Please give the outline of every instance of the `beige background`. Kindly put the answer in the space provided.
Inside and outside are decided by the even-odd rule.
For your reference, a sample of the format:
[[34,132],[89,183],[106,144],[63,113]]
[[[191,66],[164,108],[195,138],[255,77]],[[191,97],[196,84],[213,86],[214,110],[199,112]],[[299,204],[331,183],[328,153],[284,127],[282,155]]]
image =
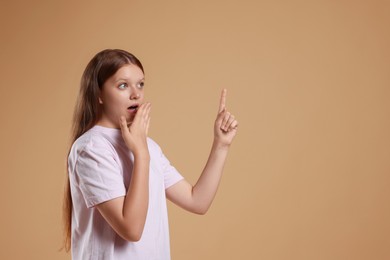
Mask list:
[[191,215],[169,203],[171,232],[172,259],[256,259],[285,260],[390,259],[390,43],[390,1],[145,1],[90,1],[2,1],[0,12],[1,41],[0,46],[1,126],[0,259],[70,259],[69,255],[57,252],[61,242],[61,203],[71,118],[82,71],[94,54],[105,48],[124,48],[140,58],[146,69],[147,97],[153,103],[151,135],[162,147],[169,159],[189,181],[195,182],[207,158],[212,138],[212,126],[217,110],[221,87],[228,88],[227,106],[239,119],[240,129],[231,150],[221,186],[212,208],[206,216]]

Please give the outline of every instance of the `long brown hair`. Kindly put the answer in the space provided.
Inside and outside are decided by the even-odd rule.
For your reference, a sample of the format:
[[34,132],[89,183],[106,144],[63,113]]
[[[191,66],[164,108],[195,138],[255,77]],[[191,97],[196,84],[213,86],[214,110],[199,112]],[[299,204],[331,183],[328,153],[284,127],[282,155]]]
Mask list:
[[[82,76],[81,81],[80,88],[73,116],[71,139],[72,144],[82,135],[94,126],[100,118],[101,112],[99,101],[99,95],[104,83],[122,67],[127,64],[133,64],[139,67],[144,72],[141,62],[133,55],[126,51],[118,49],[106,49],[96,54],[88,64]],[[67,253],[70,251],[71,245],[71,233],[72,209],[73,205],[72,201],[68,168],[68,162],[67,165],[67,179],[65,187],[63,203],[64,237],[63,247]],[[69,156],[70,150],[69,148],[68,155]]]

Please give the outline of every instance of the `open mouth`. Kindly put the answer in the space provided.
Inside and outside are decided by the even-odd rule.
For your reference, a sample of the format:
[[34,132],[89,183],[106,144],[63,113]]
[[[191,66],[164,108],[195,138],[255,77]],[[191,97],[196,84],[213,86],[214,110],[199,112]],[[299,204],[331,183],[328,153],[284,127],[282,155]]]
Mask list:
[[129,107],[128,106],[128,110],[132,111],[136,111],[138,109],[139,105],[134,105]]

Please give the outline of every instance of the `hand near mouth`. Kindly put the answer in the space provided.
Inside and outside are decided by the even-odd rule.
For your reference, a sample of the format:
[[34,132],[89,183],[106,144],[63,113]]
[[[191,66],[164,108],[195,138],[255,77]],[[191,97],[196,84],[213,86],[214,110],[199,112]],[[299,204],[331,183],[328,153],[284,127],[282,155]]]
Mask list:
[[123,138],[128,148],[132,151],[135,156],[140,155],[149,155],[147,144],[147,136],[149,128],[150,122],[150,117],[151,103],[145,103],[140,105],[137,109],[134,119],[129,126],[127,121],[125,117],[121,116],[120,122],[120,126]]

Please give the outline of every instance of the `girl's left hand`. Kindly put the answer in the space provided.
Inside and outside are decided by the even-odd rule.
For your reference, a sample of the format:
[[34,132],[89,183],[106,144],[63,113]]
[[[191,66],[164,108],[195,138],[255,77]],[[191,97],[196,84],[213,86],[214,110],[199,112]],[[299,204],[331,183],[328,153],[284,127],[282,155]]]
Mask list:
[[238,126],[238,122],[235,118],[226,108],[226,96],[227,90],[223,89],[221,96],[218,115],[217,116],[214,127],[214,142],[220,145],[229,147],[232,142],[237,132]]

